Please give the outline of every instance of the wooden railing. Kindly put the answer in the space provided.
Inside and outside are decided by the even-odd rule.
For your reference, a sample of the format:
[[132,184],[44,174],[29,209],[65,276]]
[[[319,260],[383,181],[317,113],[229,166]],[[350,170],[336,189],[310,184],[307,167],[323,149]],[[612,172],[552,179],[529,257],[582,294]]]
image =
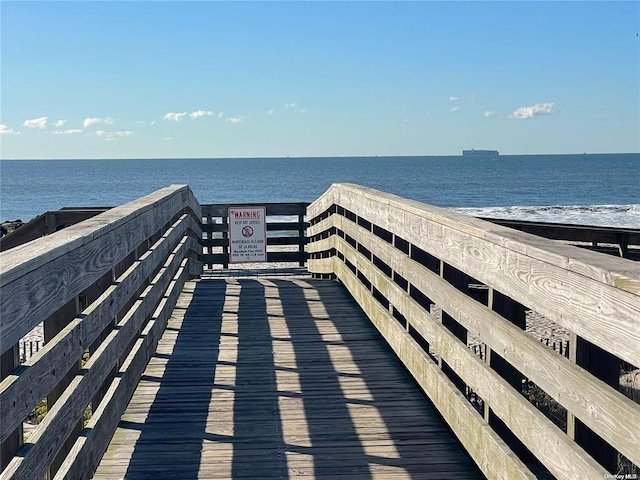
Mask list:
[[10,249],[46,235],[53,233],[62,229],[93,217],[113,207],[65,207],[59,210],[48,211],[36,217],[0,239],[0,251],[4,251]]
[[[188,187],[176,185],[162,189],[138,200],[109,210],[90,219],[0,254],[0,345],[1,361],[0,406],[1,478],[87,478],[100,460],[171,313],[185,280],[200,273],[201,208]],[[20,339],[43,322],[46,346],[23,365],[19,366],[18,344]],[[23,422],[36,406],[46,397],[48,413],[26,441],[22,434]],[[83,424],[89,406],[91,417],[87,424]]]
[[[227,269],[229,265],[228,210],[230,206],[265,206],[268,219],[267,226],[267,262],[297,262],[301,266],[305,265],[306,257],[304,247],[306,243],[306,229],[309,225],[305,221],[304,216],[309,203],[300,202],[294,203],[228,204],[202,204],[202,229],[206,237],[202,240],[203,250],[203,263],[211,268],[215,265],[221,265]],[[297,249],[289,251],[276,251],[268,247],[296,245]],[[297,217],[295,221],[289,221],[283,217]],[[268,233],[277,231],[276,235]]]
[[484,220],[500,225],[546,238],[566,241],[586,249],[630,259],[640,262],[640,229],[592,226],[504,219],[482,218]]
[[[640,465],[640,406],[619,392],[619,363],[640,366],[640,264],[601,255],[355,185],[334,185],[314,203],[265,204],[269,221],[268,246],[295,246],[292,251],[268,251],[268,261],[307,262],[310,273],[339,278],[366,312],[488,478],[533,478],[534,458],[557,478],[599,478],[614,472],[619,454]],[[73,209],[37,221],[32,231],[47,236],[0,253],[0,478],[84,478],[95,469],[166,324],[185,280],[200,274],[203,262],[228,266],[228,205],[199,205],[188,186],[171,186],[123,206],[107,210]],[[578,231],[519,221],[521,229],[564,240],[616,244],[622,256],[639,243],[634,231]],[[568,358],[524,332],[528,308],[539,313],[571,332]],[[522,394],[523,385],[533,385],[566,412],[566,426],[559,427]],[[19,339],[43,322],[46,345],[20,367]],[[27,439],[23,438],[22,423],[45,398],[49,412]],[[467,346],[468,333],[482,342]],[[278,222],[275,216],[297,217]]]
[[[588,251],[356,185],[337,184],[308,207],[308,270],[316,275],[337,277],[355,298],[488,478],[533,478],[539,463],[558,479],[595,479],[616,471],[619,454],[640,466],[640,406],[619,392],[620,361],[640,367],[640,264]],[[524,331],[528,308],[572,332],[568,359]],[[559,428],[521,392],[523,384],[535,384],[546,397],[567,411],[567,427]],[[466,342],[471,333],[487,346],[485,358],[475,355]],[[484,286],[488,291],[485,303],[472,297],[469,285]]]

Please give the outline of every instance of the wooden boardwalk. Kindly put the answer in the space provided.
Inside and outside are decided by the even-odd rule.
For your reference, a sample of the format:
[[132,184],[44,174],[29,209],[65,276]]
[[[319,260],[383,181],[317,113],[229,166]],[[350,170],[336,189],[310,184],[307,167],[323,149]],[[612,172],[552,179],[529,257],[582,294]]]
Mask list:
[[258,275],[247,277],[205,272],[201,281],[187,282],[156,353],[149,363],[94,478],[210,479],[247,478],[389,478],[460,479],[483,478],[377,331],[339,283],[300,275]]

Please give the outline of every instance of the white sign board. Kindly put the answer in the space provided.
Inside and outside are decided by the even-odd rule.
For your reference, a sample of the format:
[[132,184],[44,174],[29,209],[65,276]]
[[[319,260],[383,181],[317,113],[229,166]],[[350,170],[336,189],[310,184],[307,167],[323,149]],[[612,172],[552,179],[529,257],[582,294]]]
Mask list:
[[267,243],[266,236],[266,207],[230,207],[228,211],[229,225],[230,251],[229,263],[258,262],[266,262],[267,258],[266,247]]

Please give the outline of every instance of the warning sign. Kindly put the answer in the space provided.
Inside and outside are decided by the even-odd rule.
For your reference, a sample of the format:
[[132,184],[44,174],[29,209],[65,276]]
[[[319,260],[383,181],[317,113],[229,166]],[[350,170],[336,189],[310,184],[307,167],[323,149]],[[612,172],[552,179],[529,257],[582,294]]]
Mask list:
[[228,211],[229,224],[230,254],[229,263],[257,262],[267,262],[266,245],[266,207],[230,207]]

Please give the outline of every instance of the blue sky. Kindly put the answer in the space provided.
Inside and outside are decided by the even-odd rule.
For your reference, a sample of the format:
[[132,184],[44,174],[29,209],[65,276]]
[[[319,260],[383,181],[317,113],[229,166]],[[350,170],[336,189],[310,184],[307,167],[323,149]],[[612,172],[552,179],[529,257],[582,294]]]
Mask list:
[[220,2],[55,2],[0,2],[1,28],[1,61],[0,137],[2,158],[107,158],[407,155],[457,155],[465,148],[498,149],[502,154],[640,152],[640,2]]

